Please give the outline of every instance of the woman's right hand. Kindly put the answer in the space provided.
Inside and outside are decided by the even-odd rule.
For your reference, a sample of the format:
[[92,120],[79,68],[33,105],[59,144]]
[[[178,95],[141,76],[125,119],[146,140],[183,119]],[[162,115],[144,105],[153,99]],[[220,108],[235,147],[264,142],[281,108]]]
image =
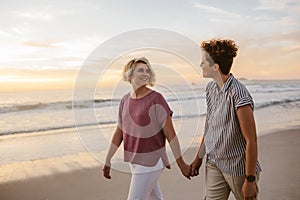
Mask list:
[[108,179],[111,179],[110,172],[110,167],[111,169],[110,165],[104,165],[102,172],[103,170],[103,176]]

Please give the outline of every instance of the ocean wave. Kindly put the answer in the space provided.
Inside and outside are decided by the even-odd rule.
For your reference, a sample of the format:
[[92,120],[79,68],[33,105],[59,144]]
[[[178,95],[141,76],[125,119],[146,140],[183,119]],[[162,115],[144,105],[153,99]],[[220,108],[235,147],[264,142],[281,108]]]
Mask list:
[[263,103],[259,103],[256,105],[255,106],[256,109],[261,109],[263,108],[272,106],[285,104],[290,103],[296,102],[300,101],[300,98],[296,98],[292,99],[288,99],[276,100]]
[[69,125],[55,126],[49,127],[35,128],[23,130],[9,130],[0,132],[0,135],[8,135],[24,133],[31,133],[36,132],[34,133],[41,132],[57,130],[61,130],[65,129],[81,127],[85,127],[99,125],[105,125],[114,124],[117,122],[113,121],[106,121],[108,122],[93,123],[89,123],[77,125]]
[[[116,121],[112,120],[110,121],[102,121],[95,123],[89,123],[76,125],[72,124],[67,124],[58,126],[44,127],[35,127],[27,129],[19,130],[5,130],[0,132],[0,135],[6,135],[23,133],[42,132],[62,129],[66,129],[80,127],[85,127],[97,125],[112,125],[116,124]],[[268,102],[255,104],[255,109],[260,109],[273,106],[280,105],[289,104],[294,102],[298,102],[300,101],[300,97],[293,97],[295,98],[270,101]],[[174,115],[173,118],[175,120],[181,119],[185,119],[201,117],[205,117],[206,113],[205,112],[197,114],[189,113],[181,115]],[[34,105],[21,107],[19,108],[23,110],[30,109],[37,109],[45,107],[45,105],[43,104],[34,104]],[[79,107],[86,104],[78,104]],[[111,103],[111,101],[107,100],[106,103],[108,102]]]
[[94,100],[84,100],[75,102],[71,101],[62,101],[47,103],[40,103],[42,102],[31,104],[17,104],[5,106],[5,105],[0,107],[0,114],[5,113],[18,112],[36,110],[70,110],[74,108],[76,109],[80,109],[98,107],[103,107],[107,106],[116,105],[121,100],[117,99],[96,99]]
[[[31,133],[36,132],[34,133],[41,132],[57,130],[61,130],[65,129],[81,127],[85,127],[99,125],[112,125],[117,123],[118,122],[111,120],[113,121],[101,121],[97,123],[89,123],[74,125],[64,125],[58,126],[46,127],[32,128],[24,130],[8,130],[0,132],[0,135],[8,135],[24,133]],[[173,118],[174,120],[181,119],[187,119],[191,118],[202,117],[206,115],[206,113],[201,113],[203,114],[195,114],[180,116],[181,115],[176,116],[176,114]]]
[[[120,99],[95,99],[93,100],[69,101],[62,101],[46,103],[42,103],[40,102],[32,104],[17,104],[6,106],[0,106],[0,114],[6,113],[19,112],[29,111],[36,110],[43,110],[47,111],[52,110],[68,110],[75,109],[98,108],[103,107],[116,106],[120,103]],[[197,99],[201,99],[206,98],[203,96],[180,96],[182,97],[175,98],[171,97],[166,99],[169,102],[184,101]]]
[[299,90],[291,89],[287,89],[283,88],[281,89],[249,89],[250,93],[252,94],[263,93],[261,94],[272,93],[283,93],[283,92],[285,93],[297,91]]

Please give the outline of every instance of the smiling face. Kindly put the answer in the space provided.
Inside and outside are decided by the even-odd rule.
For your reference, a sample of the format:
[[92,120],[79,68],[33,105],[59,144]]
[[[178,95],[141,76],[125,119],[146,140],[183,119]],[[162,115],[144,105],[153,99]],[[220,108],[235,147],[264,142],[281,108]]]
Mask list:
[[131,77],[130,80],[131,83],[134,88],[139,88],[143,86],[145,86],[149,84],[150,76],[150,70],[146,64],[141,62],[140,63],[136,63],[136,64]]

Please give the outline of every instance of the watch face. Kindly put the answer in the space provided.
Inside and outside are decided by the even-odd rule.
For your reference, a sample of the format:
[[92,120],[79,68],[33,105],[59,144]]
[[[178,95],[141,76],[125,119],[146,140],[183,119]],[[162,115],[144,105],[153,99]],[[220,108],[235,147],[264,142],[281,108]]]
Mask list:
[[252,175],[248,175],[250,176],[246,176],[246,179],[250,182],[254,182],[256,177]]

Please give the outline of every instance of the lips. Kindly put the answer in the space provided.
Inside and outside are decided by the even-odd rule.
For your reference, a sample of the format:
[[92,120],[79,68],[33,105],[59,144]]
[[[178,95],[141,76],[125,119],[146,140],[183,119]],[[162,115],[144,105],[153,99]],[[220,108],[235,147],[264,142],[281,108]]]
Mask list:
[[148,81],[148,78],[140,78],[141,81]]

